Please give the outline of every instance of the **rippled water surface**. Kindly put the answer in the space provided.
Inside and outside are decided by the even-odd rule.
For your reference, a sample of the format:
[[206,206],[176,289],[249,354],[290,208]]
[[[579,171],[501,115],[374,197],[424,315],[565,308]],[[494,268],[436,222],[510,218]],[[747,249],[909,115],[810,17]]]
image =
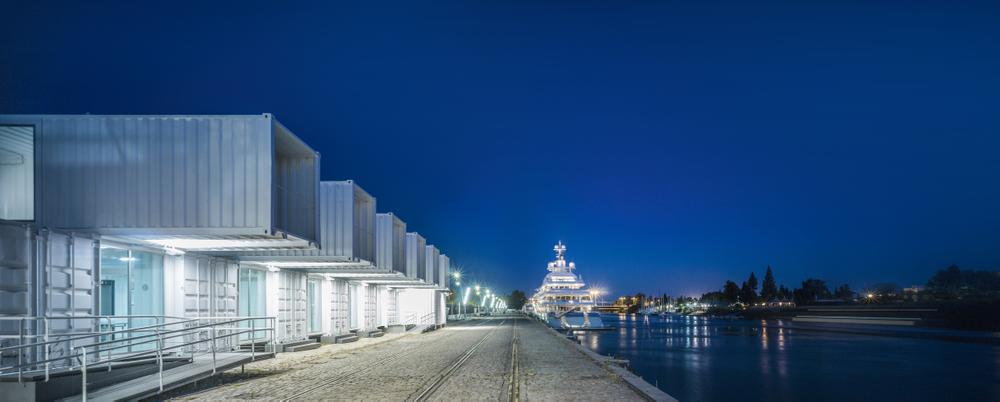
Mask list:
[[614,356],[630,360],[633,371],[681,401],[841,401],[845,400],[892,401],[1000,401],[1000,346],[980,343],[967,343],[932,339],[850,334],[793,328],[786,322],[713,319],[700,317],[650,317],[630,316],[604,316],[606,324],[617,327],[615,331],[580,333],[576,335],[582,344],[601,354]]

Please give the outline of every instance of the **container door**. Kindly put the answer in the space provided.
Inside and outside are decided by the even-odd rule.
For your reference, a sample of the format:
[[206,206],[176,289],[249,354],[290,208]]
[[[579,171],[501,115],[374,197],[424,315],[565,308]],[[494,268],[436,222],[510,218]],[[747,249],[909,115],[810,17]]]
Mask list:
[[305,338],[306,316],[306,298],[305,275],[297,272],[287,271],[280,271],[278,277],[280,278],[278,300],[279,304],[278,319],[278,324],[280,328],[280,337],[282,341],[296,340]]
[[[24,226],[13,224],[0,224],[0,316],[28,316],[32,309],[28,301],[33,299],[30,295],[29,282],[29,275],[32,271],[32,243],[33,237],[30,230]],[[0,335],[19,335],[19,321],[0,321]],[[0,339],[0,345],[6,345],[11,341],[5,342]]]
[[[96,296],[98,283],[94,276],[97,267],[99,251],[97,242],[89,238],[71,236],[50,231],[36,244],[42,252],[42,260],[37,266],[44,274],[44,288],[42,292],[44,299],[44,315],[50,316],[51,333],[93,332],[98,328],[98,321],[90,318],[72,318],[96,315]],[[69,345],[60,343],[53,347],[49,357],[56,358],[70,355],[72,348],[91,341],[81,340]]]

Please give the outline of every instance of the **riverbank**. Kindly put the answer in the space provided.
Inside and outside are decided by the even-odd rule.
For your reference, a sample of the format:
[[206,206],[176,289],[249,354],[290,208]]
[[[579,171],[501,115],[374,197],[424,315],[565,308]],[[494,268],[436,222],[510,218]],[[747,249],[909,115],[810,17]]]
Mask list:
[[244,371],[232,370],[211,381],[160,396],[155,399],[202,400],[233,400],[262,399],[303,400],[344,399],[359,400],[670,400],[663,392],[646,394],[629,382],[635,380],[580,351],[575,344],[537,322],[520,316],[500,316],[449,323],[447,327],[430,333],[397,335],[387,340],[363,339],[355,346],[329,345],[309,352],[280,354],[274,361],[249,364]]

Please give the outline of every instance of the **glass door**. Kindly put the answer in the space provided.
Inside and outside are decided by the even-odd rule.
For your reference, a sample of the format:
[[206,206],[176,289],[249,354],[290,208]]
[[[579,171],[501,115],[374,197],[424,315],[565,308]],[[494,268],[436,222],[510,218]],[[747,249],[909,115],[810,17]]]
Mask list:
[[[257,269],[241,267],[239,271],[239,285],[238,283],[239,305],[238,312],[241,317],[257,317],[266,315],[266,272]],[[265,328],[268,324],[265,320],[254,320],[253,323],[243,321],[240,325],[246,328]],[[240,335],[240,339],[258,339],[266,336],[266,331],[257,331],[252,334],[246,333]]]
[[[161,254],[109,246],[103,246],[101,251],[100,300],[100,315],[110,317],[100,320],[101,332],[112,332],[154,325],[160,322],[159,318],[164,315],[163,259]],[[151,342],[135,346],[129,350],[144,350],[153,348],[155,344]],[[116,339],[124,338],[125,334],[112,334],[105,338]],[[133,335],[143,335],[138,332]]]
[[349,329],[355,329],[360,328],[360,320],[358,316],[358,286],[355,284],[348,284],[348,301]]
[[307,301],[308,333],[315,333],[322,332],[322,328],[320,316],[321,314],[321,299],[318,280],[314,279],[309,279],[307,283]]

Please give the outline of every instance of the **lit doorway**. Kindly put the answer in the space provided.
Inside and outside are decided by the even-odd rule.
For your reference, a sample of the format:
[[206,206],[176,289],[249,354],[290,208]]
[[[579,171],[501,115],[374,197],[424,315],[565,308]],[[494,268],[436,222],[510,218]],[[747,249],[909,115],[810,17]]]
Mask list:
[[[161,322],[164,311],[164,286],[163,255],[161,254],[107,245],[102,245],[100,253],[101,260],[100,281],[100,316],[108,316],[101,320],[100,325],[102,332],[126,330],[153,325]],[[136,349],[148,349],[154,347],[153,343],[138,345]],[[124,334],[111,334],[110,339],[121,339]]]
[[[242,317],[259,317],[266,316],[266,272],[262,270],[253,268],[241,267],[239,270],[239,282],[238,286],[239,302],[238,314]],[[251,321],[241,322],[241,326],[247,328],[264,328],[269,324],[265,319]],[[244,333],[240,335],[240,339],[260,339],[266,336],[266,331],[256,331],[252,333]]]
[[307,331],[312,334],[322,332],[321,315],[321,299],[320,284],[318,280],[314,279],[309,279],[307,282],[307,318]]

